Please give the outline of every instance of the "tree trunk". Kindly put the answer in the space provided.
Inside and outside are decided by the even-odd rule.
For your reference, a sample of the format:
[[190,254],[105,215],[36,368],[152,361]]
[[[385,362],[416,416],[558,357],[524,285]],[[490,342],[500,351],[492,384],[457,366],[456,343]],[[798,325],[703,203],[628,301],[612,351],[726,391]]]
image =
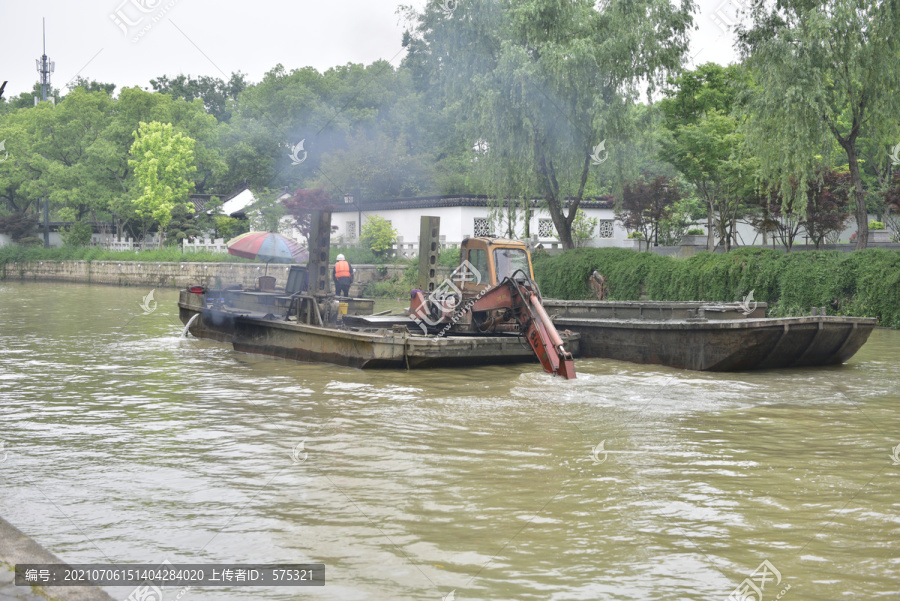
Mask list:
[[708,199],[707,204],[707,230],[708,234],[707,245],[707,250],[711,252],[715,251],[715,231],[713,223],[713,215],[714,215],[712,203]]
[[868,237],[868,215],[863,187],[856,154],[855,143],[855,137],[851,137],[847,140],[841,142],[847,154],[852,182],[856,200],[856,218],[858,226],[858,231],[856,243],[856,250],[867,249]]
[[541,152],[540,157],[539,165],[545,190],[545,198],[552,221],[556,229],[559,238],[564,250],[570,250],[574,248],[569,223],[563,213],[562,206],[562,202],[559,197],[559,188],[552,163],[549,166],[545,157]]

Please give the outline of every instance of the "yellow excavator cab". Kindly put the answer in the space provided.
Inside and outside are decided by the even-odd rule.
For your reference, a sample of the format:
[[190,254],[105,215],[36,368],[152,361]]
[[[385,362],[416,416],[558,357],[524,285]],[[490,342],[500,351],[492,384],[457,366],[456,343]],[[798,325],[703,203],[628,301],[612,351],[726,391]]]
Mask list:
[[461,281],[460,288],[465,296],[476,294],[486,288],[494,287],[504,280],[520,271],[533,280],[533,273],[530,255],[525,244],[520,241],[495,238],[478,237],[466,239],[462,242],[460,254],[460,264],[462,268],[458,270],[458,276]]

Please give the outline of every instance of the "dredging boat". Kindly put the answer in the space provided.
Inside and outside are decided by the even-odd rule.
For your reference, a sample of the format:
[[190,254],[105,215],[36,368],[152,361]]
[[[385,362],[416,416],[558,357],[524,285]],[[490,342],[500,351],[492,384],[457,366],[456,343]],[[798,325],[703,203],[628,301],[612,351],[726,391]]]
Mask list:
[[570,379],[575,377],[573,355],[578,353],[579,336],[570,332],[559,333],[543,307],[540,293],[533,279],[530,256],[523,242],[490,238],[472,238],[464,241],[462,253],[465,257],[450,277],[438,282],[437,265],[439,218],[425,216],[422,220],[419,289],[412,291],[410,309],[406,315],[372,315],[374,300],[334,297],[329,279],[330,212],[313,212],[309,264],[292,266],[284,290],[275,289],[273,279],[261,279],[257,289],[245,290],[238,286],[210,289],[200,284],[179,292],[179,317],[192,335],[231,343],[236,350],[312,362],[325,362],[362,368],[386,367],[413,368],[529,362],[537,358],[546,372]]

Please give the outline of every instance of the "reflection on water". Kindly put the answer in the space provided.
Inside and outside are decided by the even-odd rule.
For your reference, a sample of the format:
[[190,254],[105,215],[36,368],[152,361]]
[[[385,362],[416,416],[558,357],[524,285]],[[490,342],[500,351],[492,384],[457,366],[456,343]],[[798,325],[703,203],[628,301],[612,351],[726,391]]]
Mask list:
[[[900,440],[900,332],[879,330],[847,366],[735,374],[700,373],[602,360],[577,361],[578,380],[566,381],[543,374],[538,364],[424,371],[362,371],[336,366],[303,364],[234,352],[226,344],[181,337],[174,290],[156,290],[157,310],[145,316],[139,304],[149,289],[0,283],[0,460],[0,504],[7,519],[70,562],[319,562],[327,564],[325,588],[192,589],[191,599],[361,599],[438,600],[455,589],[456,600],[724,599],[766,559],[783,579],[766,585],[764,599],[773,599],[788,584],[787,600],[896,597],[900,584],[900,469],[889,456]],[[127,589],[108,589],[121,600]]]

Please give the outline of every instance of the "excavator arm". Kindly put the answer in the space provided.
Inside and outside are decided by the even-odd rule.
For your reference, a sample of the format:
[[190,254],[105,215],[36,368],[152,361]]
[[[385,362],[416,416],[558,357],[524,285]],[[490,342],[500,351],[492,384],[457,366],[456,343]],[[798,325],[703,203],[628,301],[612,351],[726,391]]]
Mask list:
[[512,278],[507,277],[495,287],[482,294],[472,305],[473,312],[507,308],[517,322],[546,372],[569,379],[576,379],[572,355],[565,350],[563,341],[542,304],[540,294],[534,282],[528,278],[516,279],[514,273]]

